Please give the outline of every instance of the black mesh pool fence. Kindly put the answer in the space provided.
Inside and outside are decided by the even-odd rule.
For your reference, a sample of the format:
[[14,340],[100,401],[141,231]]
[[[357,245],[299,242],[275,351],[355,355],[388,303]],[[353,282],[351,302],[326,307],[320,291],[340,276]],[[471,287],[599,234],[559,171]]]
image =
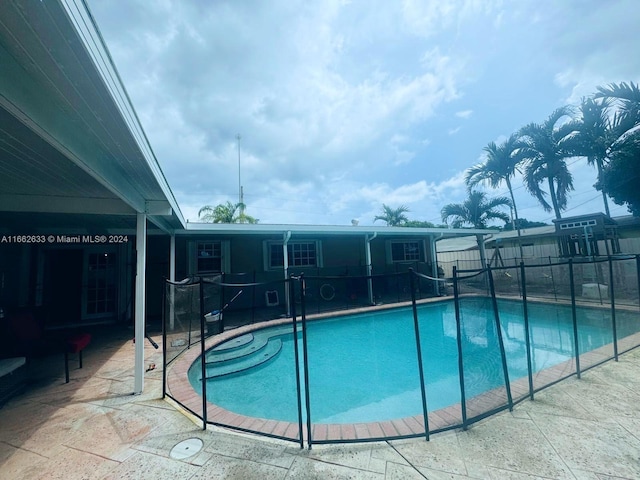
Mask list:
[[[621,353],[640,346],[640,261],[638,256],[614,256],[589,259],[552,261],[546,258],[535,264],[502,265],[478,270],[459,270],[454,267],[450,278],[434,278],[425,267],[364,276],[362,269],[352,269],[353,275],[297,272],[289,277],[263,282],[254,281],[257,275],[224,275],[165,283],[163,298],[164,393],[203,420],[203,428],[211,424],[292,441],[310,448],[314,444],[373,441],[386,439],[424,437],[453,428],[463,428],[528,398],[533,400],[536,392],[607,361],[616,360]],[[222,393],[241,396],[228,381],[209,384],[207,379],[239,375],[245,364],[265,365],[279,357],[286,358],[287,373],[250,392],[256,405],[277,399],[287,419],[274,419],[228,411],[215,403]],[[337,397],[363,409],[382,401],[374,392],[411,403],[408,416],[352,423],[332,414],[325,406]],[[358,311],[368,328],[361,335],[342,328],[340,317],[323,333],[332,349],[325,352],[306,335],[316,320],[338,310],[342,316]],[[358,390],[351,370],[343,367],[357,364],[371,374],[371,389]],[[393,311],[398,328],[378,336],[375,329],[390,307],[402,307]],[[431,402],[444,383],[458,392],[453,403],[445,405]],[[250,346],[257,329],[268,329],[282,344],[266,347],[267,341]],[[399,382],[395,371],[408,375],[408,384]],[[260,352],[261,361],[251,363],[252,349]],[[446,375],[441,364],[445,356],[452,368]],[[273,390],[277,381],[279,396],[265,395],[260,392]],[[436,312],[426,308],[434,302],[446,306]],[[443,338],[435,338],[433,332],[440,331]],[[415,392],[405,399],[404,390]]]

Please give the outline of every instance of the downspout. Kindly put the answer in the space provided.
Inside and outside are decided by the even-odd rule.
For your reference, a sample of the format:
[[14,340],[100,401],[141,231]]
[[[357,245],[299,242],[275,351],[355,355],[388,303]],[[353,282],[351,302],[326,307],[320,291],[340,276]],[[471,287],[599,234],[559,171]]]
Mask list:
[[[432,278],[439,278],[438,271],[436,245],[437,240],[441,239],[445,234],[441,232],[437,238],[434,238],[432,235],[430,238],[431,241],[430,250],[432,262]],[[440,296],[440,281],[434,281],[434,292],[436,296]]]
[[[291,237],[291,231],[286,231],[288,232],[284,232],[283,239],[283,259],[284,277],[286,281],[288,278],[288,270],[289,266],[288,261],[288,243]],[[290,315],[290,301],[289,288],[287,288],[285,282],[285,300],[287,312],[287,317],[291,316]]]
[[371,251],[370,242],[377,237],[377,232],[374,232],[370,237],[366,235],[365,236],[366,245],[365,246],[366,264],[368,280],[367,279],[369,301],[371,305],[375,304],[373,292],[373,288],[371,274],[372,276],[372,270]]
[[588,229],[589,227],[585,225],[583,228],[584,232],[585,244],[587,254],[590,259],[592,255],[591,251],[591,247],[588,236]]

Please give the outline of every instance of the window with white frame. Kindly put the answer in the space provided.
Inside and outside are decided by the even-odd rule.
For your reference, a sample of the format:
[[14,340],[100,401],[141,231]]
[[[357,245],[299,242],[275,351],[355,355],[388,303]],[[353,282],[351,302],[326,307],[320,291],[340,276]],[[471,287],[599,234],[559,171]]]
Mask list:
[[203,273],[220,272],[222,269],[222,253],[221,242],[197,242],[196,247],[196,273],[199,274]]
[[[321,263],[319,254],[320,248],[320,241],[296,241],[294,242],[289,242],[287,246],[288,263],[289,267],[320,267]],[[271,269],[283,268],[284,264],[284,254],[283,243],[275,242],[268,242],[266,250],[267,257],[266,268]]]
[[420,252],[420,247],[421,243],[418,241],[391,241],[390,244],[391,262],[407,262],[420,261],[421,257]]

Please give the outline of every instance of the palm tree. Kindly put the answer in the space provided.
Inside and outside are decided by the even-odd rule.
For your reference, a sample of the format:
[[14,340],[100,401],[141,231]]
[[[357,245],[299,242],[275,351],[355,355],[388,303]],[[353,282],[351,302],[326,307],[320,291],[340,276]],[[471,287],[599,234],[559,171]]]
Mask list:
[[519,154],[521,144],[517,134],[512,134],[506,141],[499,145],[494,142],[490,142],[484,149],[486,156],[485,162],[476,165],[467,170],[465,177],[465,182],[470,189],[474,187],[479,183],[486,183],[492,188],[498,188],[504,180],[509,192],[515,218],[514,224],[517,230],[518,240],[521,258],[523,257],[523,253],[521,241],[521,236],[518,213],[511,183],[511,178],[513,178],[518,170],[518,166],[521,160]]
[[408,220],[407,216],[403,214],[410,211],[404,204],[395,209],[390,207],[383,203],[382,208],[382,215],[375,215],[374,221],[381,220],[386,222],[387,226],[400,226],[406,223]]
[[598,92],[593,96],[596,98],[604,98],[617,101],[620,107],[619,112],[633,126],[630,129],[636,126],[640,125],[640,86],[631,82],[622,82],[619,84],[612,83],[605,87],[601,86],[597,87]]
[[[628,150],[636,143],[631,137],[638,134],[638,127],[640,123],[640,88],[634,83],[627,84],[623,82],[618,85],[613,83],[606,87],[598,87],[598,91],[593,98],[583,99],[580,108],[581,117],[577,123],[578,154],[586,156],[589,164],[598,166],[598,181],[595,187],[602,191],[606,215],[610,216],[607,196],[612,194],[607,191],[607,187],[612,185],[610,181],[602,182],[604,166],[614,159],[633,157],[633,152]],[[610,115],[610,111],[615,103],[619,107],[614,115]]]
[[640,176],[640,130],[636,130],[633,134],[625,135],[616,143],[615,147],[610,153],[608,161],[597,184],[596,188],[607,192],[614,202],[621,205],[626,204],[629,211],[635,216],[640,216],[640,193],[637,180]]
[[[598,183],[602,177],[603,167],[620,136],[624,133],[625,123],[622,116],[615,114],[612,118],[610,115],[611,101],[607,99],[583,98],[579,110],[580,117],[575,121],[577,149],[575,153],[586,157],[588,164],[597,166]],[[610,216],[606,190],[602,189],[602,194],[606,216]]]
[[[504,206],[511,207],[511,201],[506,197],[496,197],[488,201],[485,193],[478,191],[469,191],[469,197],[461,204],[449,204],[444,206],[441,211],[442,220],[447,223],[450,219],[452,228],[459,228],[465,225],[469,225],[479,229],[487,228],[489,221],[496,219],[503,220],[506,224],[510,219],[508,215],[498,210],[498,208]],[[486,266],[484,246],[482,239],[483,235],[478,234],[476,237],[480,253],[482,268]]]
[[256,224],[259,220],[252,217],[244,213],[245,205],[241,203],[234,204],[228,200],[225,204],[220,204],[214,207],[206,205],[201,208],[198,213],[199,219],[205,222],[216,223],[243,223]]
[[[571,107],[562,107],[557,109],[541,124],[532,123],[525,126],[519,132],[522,143],[519,154],[526,163],[524,178],[527,190],[537,198],[545,211],[553,210],[557,219],[561,219],[561,211],[567,208],[567,193],[573,189],[573,178],[568,169],[565,159],[574,156],[576,150],[575,129],[575,122],[560,123],[563,118],[571,115],[572,111]],[[544,197],[548,194],[541,188],[541,184],[546,181],[548,186],[548,193],[552,203],[552,207]]]

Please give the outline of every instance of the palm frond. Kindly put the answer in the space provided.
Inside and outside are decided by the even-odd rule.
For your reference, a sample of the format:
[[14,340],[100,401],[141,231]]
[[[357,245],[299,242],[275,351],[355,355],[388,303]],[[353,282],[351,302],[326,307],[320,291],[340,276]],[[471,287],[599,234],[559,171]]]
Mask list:
[[469,189],[471,189],[478,184],[483,182],[487,180],[488,174],[485,168],[486,164],[485,163],[481,163],[473,166],[466,170],[464,179],[465,183]]
[[596,98],[618,99],[633,102],[640,102],[640,89],[639,85],[632,82],[627,83],[625,82],[618,83],[620,84],[611,83],[605,87],[599,86],[597,88],[598,92],[593,96]]

